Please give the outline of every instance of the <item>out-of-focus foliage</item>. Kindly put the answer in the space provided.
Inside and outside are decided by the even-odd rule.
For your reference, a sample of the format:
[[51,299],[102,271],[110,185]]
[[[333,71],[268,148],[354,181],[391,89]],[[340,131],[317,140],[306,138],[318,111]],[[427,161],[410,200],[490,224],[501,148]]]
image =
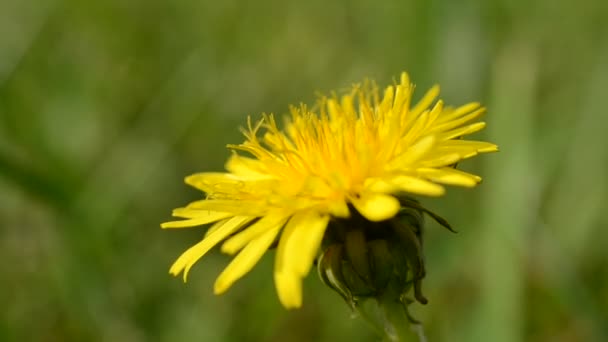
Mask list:
[[315,92],[344,87],[369,76],[384,84],[406,69],[421,89],[440,82],[445,102],[457,105],[480,99],[489,109],[484,139],[498,143],[502,152],[460,165],[484,176],[484,183],[476,191],[451,189],[444,199],[424,199],[423,204],[447,218],[460,232],[454,236],[429,221],[426,245],[428,276],[424,283],[429,305],[413,309],[433,341],[608,341],[608,259],[606,255],[608,186],[608,114],[603,103],[608,87],[608,2],[601,0],[571,1],[277,1],[148,1],[2,0],[0,8],[0,341],[375,341],[374,333],[360,320],[351,319],[347,306],[312,274],[305,283],[304,309],[286,312],[275,297],[271,274],[272,255],[222,297],[212,295],[212,281],[229,259],[216,252],[195,267],[186,286],[166,273],[174,258],[200,238],[205,230],[161,231],[159,223],[168,219],[171,209],[202,196],[182,183],[183,177],[194,172],[220,170],[228,153],[224,145],[241,141],[238,128],[247,116],[265,112],[286,113],[288,103],[313,102]]

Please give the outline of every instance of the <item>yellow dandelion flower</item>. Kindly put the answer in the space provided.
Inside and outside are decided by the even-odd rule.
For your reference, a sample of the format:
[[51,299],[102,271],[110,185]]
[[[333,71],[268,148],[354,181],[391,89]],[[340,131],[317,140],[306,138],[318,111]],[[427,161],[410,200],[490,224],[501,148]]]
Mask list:
[[[404,72],[399,84],[387,87],[381,97],[374,85],[354,86],[351,92],[339,98],[335,96],[321,99],[317,110],[313,111],[304,106],[291,108],[291,115],[280,130],[273,115],[266,115],[254,125],[249,119],[243,144],[229,146],[233,153],[226,164],[227,172],[194,174],[185,179],[186,183],[206,193],[206,198],[173,211],[173,216],[185,219],[163,223],[162,228],[191,227],[213,223],[202,240],[182,254],[169,270],[174,276],[182,273],[185,281],[191,267],[212,248],[221,243],[222,252],[236,256],[217,279],[214,288],[216,295],[225,292],[232,284],[251,270],[269,248],[278,242],[275,259],[274,280],[280,301],[287,308],[300,308],[302,301],[301,281],[309,272],[317,255],[327,227],[332,218],[348,218],[354,209],[371,223],[395,218],[401,208],[398,194],[441,196],[445,191],[444,185],[473,187],[481,181],[481,177],[455,169],[455,163],[481,153],[497,151],[497,146],[488,142],[459,139],[484,128],[485,122],[475,122],[486,110],[478,103],[471,103],[455,108],[445,106],[441,100],[436,101],[440,88],[434,85],[415,106],[411,104],[414,87]],[[250,154],[245,157],[237,152]]]

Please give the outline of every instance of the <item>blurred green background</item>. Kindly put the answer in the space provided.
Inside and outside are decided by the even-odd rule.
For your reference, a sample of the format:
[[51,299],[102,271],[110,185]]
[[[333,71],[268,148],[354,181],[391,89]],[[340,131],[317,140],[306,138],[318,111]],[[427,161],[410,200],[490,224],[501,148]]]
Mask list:
[[488,106],[488,129],[474,137],[499,143],[502,152],[462,163],[461,168],[481,174],[485,182],[475,190],[451,189],[443,199],[424,199],[423,204],[447,218],[460,233],[452,235],[429,220],[426,248],[428,275],[423,286],[431,303],[413,309],[424,322],[429,341],[608,341],[608,217],[608,167],[606,93],[608,86],[608,2],[604,0],[568,1],[292,1],[152,1],[0,0],[0,304],[0,341],[376,341],[376,337],[361,320],[351,318],[347,306],[312,274],[305,281],[304,308],[285,312],[276,298],[272,277],[272,254],[222,297],[212,295],[213,280],[230,259],[216,251],[194,267],[188,285],[168,275],[168,268],[178,255],[201,238],[203,229],[162,231],[158,224],[169,219],[170,211],[202,196],[182,183],[185,175],[200,171],[221,170],[228,154],[225,145],[242,141],[238,128],[249,114],[256,118],[262,112],[286,113],[288,103],[313,102],[316,91],[329,92],[371,76],[384,86],[406,69],[418,87],[417,96],[434,83],[442,84],[442,97],[453,106],[479,100]]

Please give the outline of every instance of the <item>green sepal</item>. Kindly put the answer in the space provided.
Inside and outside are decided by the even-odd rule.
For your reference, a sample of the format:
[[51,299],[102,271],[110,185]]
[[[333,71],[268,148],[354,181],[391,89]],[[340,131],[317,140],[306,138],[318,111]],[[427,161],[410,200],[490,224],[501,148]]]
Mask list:
[[369,282],[371,279],[371,274],[369,262],[368,251],[365,235],[362,229],[354,229],[346,232],[344,243],[346,254],[354,270],[364,281]]
[[[389,245],[386,240],[381,240],[379,239],[368,242],[368,247],[370,262],[372,270],[373,283],[377,289],[384,289],[388,284],[395,271],[395,267],[394,258],[389,249]],[[407,274],[407,265],[405,265],[406,269],[406,276]]]
[[327,247],[319,257],[317,267],[318,274],[323,283],[335,291],[353,308],[356,304],[352,293],[349,289],[343,275],[342,269],[343,255],[344,253],[342,244],[332,244]]
[[432,217],[436,222],[453,233],[457,233],[457,231],[452,228],[448,221],[431,211],[425,208],[417,201],[407,197],[399,197],[400,204],[405,207],[410,207],[421,211]]
[[421,291],[421,282],[426,274],[422,252],[422,247],[415,233],[415,228],[406,223],[394,219],[390,221],[393,230],[398,238],[403,251],[404,251],[408,261],[412,273],[414,285],[414,297],[422,304],[426,304],[428,301],[423,295]]

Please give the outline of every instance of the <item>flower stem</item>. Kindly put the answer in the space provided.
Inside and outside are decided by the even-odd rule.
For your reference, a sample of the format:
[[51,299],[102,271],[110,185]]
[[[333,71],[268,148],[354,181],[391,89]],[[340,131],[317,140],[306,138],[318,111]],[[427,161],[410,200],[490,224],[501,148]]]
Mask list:
[[387,291],[380,296],[374,297],[361,298],[357,304],[356,309],[363,318],[375,328],[375,330],[383,336],[383,341],[394,342],[415,341],[417,337],[418,342],[426,342],[426,338],[423,331],[422,325],[411,318],[408,314],[406,304],[400,300],[400,296],[392,291]]

